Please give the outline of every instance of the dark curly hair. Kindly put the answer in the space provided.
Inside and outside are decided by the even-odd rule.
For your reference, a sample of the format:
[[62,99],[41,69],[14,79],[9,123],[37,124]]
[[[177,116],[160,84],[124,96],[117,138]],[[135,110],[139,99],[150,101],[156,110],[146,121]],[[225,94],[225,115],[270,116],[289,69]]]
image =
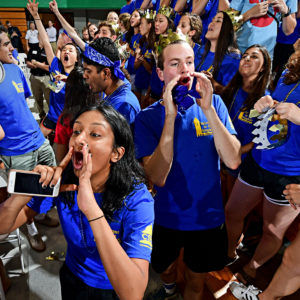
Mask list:
[[297,51],[291,55],[286,65],[287,71],[284,78],[284,83],[288,85],[291,84],[296,83],[300,78],[300,50]]
[[199,16],[195,14],[189,13],[185,13],[181,16],[186,16],[189,18],[190,26],[191,30],[195,30],[195,34],[192,37],[193,42],[198,43],[200,44],[201,42],[200,37],[202,33],[203,25],[202,27],[202,22],[200,16]]
[[[98,52],[110,59],[113,63],[114,62],[120,59],[118,50],[114,42],[109,38],[105,37],[102,37],[95,40],[91,43],[88,45],[93,48]],[[102,69],[103,69],[108,67],[99,64],[89,59],[83,55],[83,61],[88,65],[93,65],[97,67],[97,72],[100,73]],[[110,67],[111,73],[113,79],[116,79],[113,68],[114,67]]]
[[[129,125],[125,118],[110,105],[106,104],[105,102],[101,102],[98,106],[84,107],[77,115],[74,119],[74,121],[83,113],[91,111],[97,111],[101,113],[109,124],[112,130],[114,137],[114,141],[113,148],[124,147],[125,152],[122,158],[118,161],[114,163],[111,162],[110,173],[105,185],[102,198],[101,208],[107,219],[111,220],[115,212],[125,205],[124,199],[138,188],[141,183],[145,183],[145,177],[143,169],[135,157],[135,150],[132,133]],[[70,206],[74,205],[74,192],[67,192],[62,193],[63,199],[62,197],[63,202]]]

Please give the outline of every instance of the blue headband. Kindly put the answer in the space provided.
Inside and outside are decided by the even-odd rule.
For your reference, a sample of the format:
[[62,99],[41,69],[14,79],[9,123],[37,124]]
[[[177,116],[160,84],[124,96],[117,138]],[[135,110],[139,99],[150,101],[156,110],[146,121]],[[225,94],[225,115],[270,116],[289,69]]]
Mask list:
[[95,50],[95,49],[86,44],[85,46],[85,50],[83,54],[84,56],[92,61],[98,63],[96,64],[102,65],[108,67],[113,67],[114,69],[114,75],[118,78],[122,80],[124,80],[125,76],[121,70],[120,68],[121,64],[121,61],[119,60],[112,62],[109,58]]

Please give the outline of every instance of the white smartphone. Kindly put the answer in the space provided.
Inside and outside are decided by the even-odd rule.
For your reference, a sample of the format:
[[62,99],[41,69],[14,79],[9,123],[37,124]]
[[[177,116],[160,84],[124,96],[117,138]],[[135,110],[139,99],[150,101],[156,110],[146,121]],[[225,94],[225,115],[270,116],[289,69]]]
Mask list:
[[13,170],[13,169],[9,172],[7,189],[8,193],[13,194],[20,194],[32,196],[52,197],[56,197],[59,193],[60,183],[60,178],[56,185],[52,188],[49,186],[43,188],[41,183],[39,183],[40,178],[40,174],[35,172],[30,171],[18,170]]

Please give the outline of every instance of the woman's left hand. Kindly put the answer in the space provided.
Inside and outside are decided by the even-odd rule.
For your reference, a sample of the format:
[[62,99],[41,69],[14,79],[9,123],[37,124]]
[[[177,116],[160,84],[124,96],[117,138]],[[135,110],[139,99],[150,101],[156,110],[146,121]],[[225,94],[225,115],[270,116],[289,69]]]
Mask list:
[[201,73],[194,72],[190,74],[193,76],[197,79],[196,90],[201,96],[201,98],[200,99],[196,99],[197,103],[202,109],[203,110],[207,110],[211,108],[212,108],[212,102],[213,88],[210,79],[206,78],[208,77],[202,73]]
[[102,212],[95,199],[94,194],[91,183],[92,167],[92,156],[89,152],[88,146],[89,145],[85,144],[82,149],[83,159],[83,165],[79,173],[79,183],[77,199],[78,206],[80,210],[84,213],[89,220],[98,217]]
[[281,14],[287,14],[289,10],[289,9],[284,0],[271,0],[269,1],[268,1],[270,6],[271,5],[273,8],[277,8]]

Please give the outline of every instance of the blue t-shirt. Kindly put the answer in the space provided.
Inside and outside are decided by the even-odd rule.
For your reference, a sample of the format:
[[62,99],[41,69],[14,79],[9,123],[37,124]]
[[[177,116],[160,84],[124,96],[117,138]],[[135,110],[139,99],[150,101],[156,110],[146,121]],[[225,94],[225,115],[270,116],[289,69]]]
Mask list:
[[131,90],[131,87],[127,80],[127,84],[126,82],[122,85],[117,88],[112,94],[105,97],[104,100],[105,101],[111,105],[126,118],[129,124],[131,125],[134,123],[136,115],[137,115],[140,110],[140,105],[138,100],[134,94]]
[[[75,201],[74,205],[70,208],[62,202],[61,196],[54,198],[33,198],[27,205],[38,213],[45,213],[50,210],[53,205],[56,205],[62,229],[67,242],[66,264],[73,274],[80,278],[86,284],[94,288],[107,289],[113,289],[113,288],[107,276],[94,240],[94,236],[88,221],[84,214],[79,209],[77,203],[77,191],[74,194]],[[137,258],[149,261],[152,249],[152,227],[154,219],[153,198],[143,183],[130,195],[124,200],[125,205],[113,215],[113,220],[109,224],[115,236],[118,240],[120,244],[130,258]],[[96,193],[94,195],[99,207],[101,207],[102,198],[102,194]]]
[[[143,90],[148,89],[150,82],[151,77],[151,73],[148,72],[143,65],[142,63],[137,70],[136,68],[136,73],[135,80],[134,84],[137,89]],[[149,63],[151,63],[152,57],[152,51],[151,49],[147,49],[147,44],[145,43],[141,50],[141,55],[144,55],[144,59]]]
[[135,4],[136,4],[135,2],[137,1],[133,0],[133,1],[130,2],[132,3],[124,5],[120,10],[120,14],[127,13],[129,13],[131,15],[135,9]]
[[[134,70],[134,66],[135,56],[131,54],[130,55],[127,61],[127,70],[130,75],[135,74],[136,72],[135,68]],[[138,46],[139,40],[141,37],[141,35],[139,33],[132,36],[132,37],[129,45],[131,50],[135,51]]]
[[300,18],[297,18],[297,23],[293,33],[289,35],[285,35],[282,29],[282,23],[278,30],[277,39],[277,43],[285,44],[289,44],[290,45],[295,43],[300,36]]
[[[225,54],[225,55],[219,68],[219,69],[216,80],[219,83],[224,86],[226,86],[230,81],[239,69],[240,55],[235,53],[228,53],[230,54]],[[195,65],[195,69],[199,72],[203,70],[207,71],[211,71],[213,67],[213,64],[215,53],[209,51],[204,60],[204,62],[199,65]],[[197,55],[200,63],[202,61],[202,57],[204,53],[204,50],[205,46],[202,46],[198,52]]]
[[152,68],[152,71],[150,81],[150,86],[151,94],[155,95],[155,97],[160,98],[162,94],[164,84],[159,78],[156,69],[157,68],[156,63],[155,63]]
[[[50,94],[49,109],[47,116],[50,120],[56,123],[59,117],[63,110],[65,102],[65,83],[60,81],[57,83],[62,86],[62,87],[58,93],[55,93],[55,92],[51,90]],[[57,72],[62,73],[64,69],[62,64],[60,60],[55,56],[50,66],[49,71],[52,75],[57,75]],[[70,75],[67,73],[65,73],[66,76]],[[53,82],[55,81],[54,79]]]
[[202,25],[203,27],[201,37],[201,43],[204,44],[205,44],[206,40],[205,36],[207,32],[208,28],[208,26],[212,21],[212,20],[218,12],[219,0],[208,0],[204,10],[204,14],[202,16],[201,14]]
[[193,49],[194,53],[194,63],[195,67],[199,65],[200,63],[201,55],[200,53],[201,45],[197,43],[194,43]]
[[[237,40],[238,46],[241,52],[244,53],[246,49],[250,46],[254,44],[259,44],[266,47],[272,58],[273,54],[277,35],[277,22],[271,16],[267,15],[257,18],[253,18],[244,23],[240,30],[238,31],[237,36]],[[242,15],[249,10],[256,5],[257,5],[258,1],[250,0],[232,0],[230,6],[234,9],[240,11]],[[286,5],[291,9],[291,13],[297,13],[297,0],[286,0]],[[276,12],[270,4],[268,9],[279,21],[281,15],[277,9]]]
[[[155,198],[155,223],[168,228],[179,230],[203,230],[216,227],[220,225],[224,222],[224,212],[220,184],[220,170],[219,157],[215,147],[212,131],[204,114],[200,107],[195,102],[190,108],[182,112],[178,112],[175,122],[174,137],[174,153],[173,162],[164,187],[160,187],[154,186],[157,192]],[[140,112],[137,117],[135,123],[135,141],[137,157],[140,159],[147,156],[152,155],[159,143],[164,126],[165,116],[165,107],[158,101]],[[236,134],[229,117],[227,109],[221,98],[214,94],[212,102],[221,121],[231,134]]]
[[[256,162],[263,168],[271,172],[283,175],[290,176],[300,176],[300,126],[288,121],[288,129],[287,138],[285,143],[278,147],[271,149],[267,149],[261,150],[254,148],[252,151],[252,155]],[[285,85],[283,82],[285,72],[283,75],[278,82],[275,90],[272,95],[272,98],[280,102],[284,101],[289,92],[297,85],[297,86],[288,97],[285,102],[292,103],[300,106],[300,86],[299,81],[295,84]],[[268,136],[270,139],[270,135],[274,135],[279,132],[269,132]]]
[[30,90],[22,70],[16,64],[3,64],[6,73],[4,80],[0,85],[0,115],[1,125],[5,133],[5,137],[0,142],[0,155],[12,156],[21,155],[36,150],[44,143],[45,139],[40,129],[38,124],[28,106],[26,100],[31,94]]
[[[242,146],[246,145],[252,141],[254,137],[252,131],[256,128],[252,125],[257,121],[256,118],[249,118],[250,110],[243,111],[244,103],[248,96],[248,93],[241,88],[239,88],[234,96],[233,101],[229,108],[229,113],[235,129],[237,133],[237,137],[239,140]],[[242,155],[242,161],[247,154],[246,153]],[[270,93],[266,92],[265,95]]]

